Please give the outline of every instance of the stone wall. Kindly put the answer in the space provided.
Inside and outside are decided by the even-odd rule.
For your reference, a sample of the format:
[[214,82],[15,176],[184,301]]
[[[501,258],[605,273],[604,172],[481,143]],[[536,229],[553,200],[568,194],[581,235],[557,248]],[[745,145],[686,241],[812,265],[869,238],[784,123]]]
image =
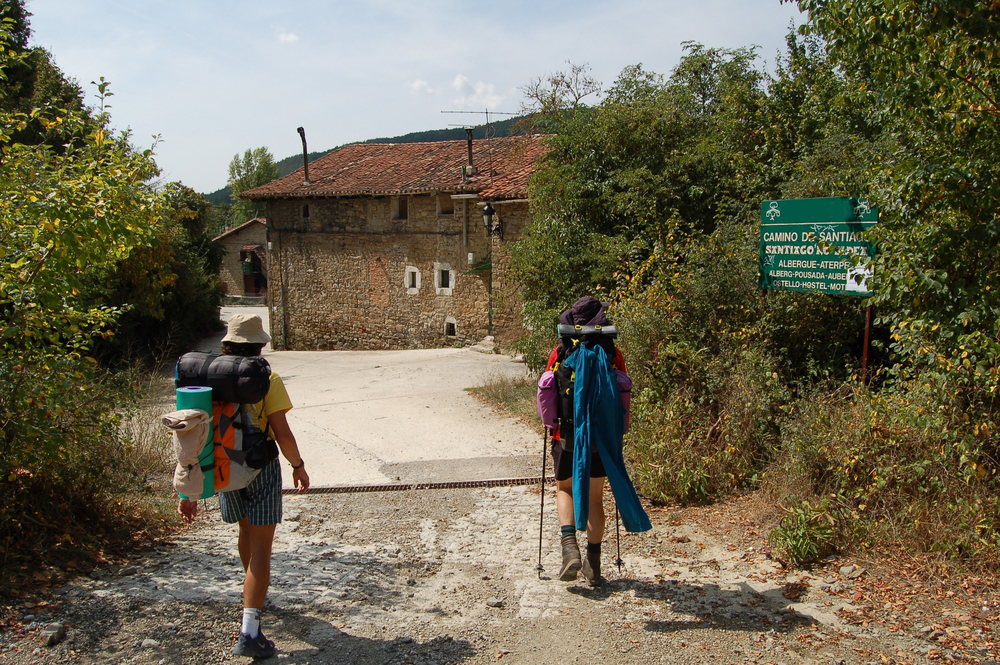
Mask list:
[[522,302],[521,297],[522,285],[511,278],[510,274],[511,244],[522,237],[524,228],[531,220],[530,205],[524,201],[513,203],[492,203],[497,212],[496,217],[503,226],[503,240],[496,237],[492,239],[493,290],[494,310],[493,320],[495,341],[504,350],[510,350],[514,342],[522,337],[526,332],[522,326]]
[[[392,197],[349,197],[268,201],[268,238],[271,243],[269,286],[271,332],[276,347],[297,350],[330,349],[386,349],[417,348],[476,343],[489,332],[489,271],[462,274],[488,260],[489,248],[478,209],[473,202],[457,200],[449,213],[448,199],[442,202],[435,193],[407,196],[406,219],[393,218],[399,207]],[[448,284],[441,283],[445,270]]]
[[221,237],[218,242],[223,246],[225,253],[220,270],[220,278],[224,286],[226,294],[232,296],[244,296],[244,286],[243,267],[241,261],[241,249],[247,245],[266,245],[266,231],[265,224],[258,222],[250,225],[234,233]]

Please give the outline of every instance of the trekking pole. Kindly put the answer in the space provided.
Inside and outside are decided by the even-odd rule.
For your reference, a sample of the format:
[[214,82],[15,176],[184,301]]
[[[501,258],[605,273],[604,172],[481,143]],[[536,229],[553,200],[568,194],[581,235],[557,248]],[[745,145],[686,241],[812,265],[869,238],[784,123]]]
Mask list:
[[616,524],[616,533],[617,555],[615,563],[617,564],[619,575],[621,572],[622,566],[624,562],[621,557],[620,542],[619,515],[619,511],[615,500]]
[[543,438],[542,459],[542,471],[540,481],[540,507],[539,530],[538,562],[536,566],[536,570],[540,579],[544,568],[541,562],[542,556],[543,525],[544,521],[544,490],[546,467],[546,455],[548,444],[548,429],[544,428]]

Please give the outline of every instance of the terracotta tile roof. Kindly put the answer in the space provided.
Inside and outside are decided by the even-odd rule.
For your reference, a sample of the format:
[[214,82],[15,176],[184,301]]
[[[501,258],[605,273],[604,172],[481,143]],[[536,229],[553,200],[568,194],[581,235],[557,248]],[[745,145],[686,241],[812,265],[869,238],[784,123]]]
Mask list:
[[335,150],[309,164],[310,185],[305,184],[302,169],[265,185],[243,192],[240,197],[255,200],[297,197],[377,195],[392,195],[429,192],[474,193],[487,200],[526,198],[528,178],[534,170],[536,161],[547,150],[540,135],[477,140],[473,141],[473,162],[478,172],[466,183],[462,183],[462,167],[468,163],[467,141],[425,142],[421,143],[351,144]]
[[266,221],[265,218],[258,217],[250,220],[221,234],[212,240],[219,240],[226,237],[240,232],[256,224],[266,225]]

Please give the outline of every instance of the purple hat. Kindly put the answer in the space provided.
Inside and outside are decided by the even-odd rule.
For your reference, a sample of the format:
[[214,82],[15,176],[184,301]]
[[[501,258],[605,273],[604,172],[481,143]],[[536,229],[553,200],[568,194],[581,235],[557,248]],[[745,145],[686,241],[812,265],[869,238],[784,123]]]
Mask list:
[[604,313],[604,308],[607,304],[589,296],[585,296],[576,301],[570,308],[560,314],[559,323],[570,325],[600,325],[602,326],[611,325]]

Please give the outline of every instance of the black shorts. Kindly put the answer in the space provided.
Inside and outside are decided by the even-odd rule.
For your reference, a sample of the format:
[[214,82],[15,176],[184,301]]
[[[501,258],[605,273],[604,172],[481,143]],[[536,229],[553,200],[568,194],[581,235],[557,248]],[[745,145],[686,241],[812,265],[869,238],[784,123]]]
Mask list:
[[[554,462],[556,480],[560,481],[572,478],[573,472],[573,451],[563,451],[559,440],[551,440],[551,450]],[[606,472],[599,454],[593,450],[591,459],[590,478],[603,478],[607,476]]]

